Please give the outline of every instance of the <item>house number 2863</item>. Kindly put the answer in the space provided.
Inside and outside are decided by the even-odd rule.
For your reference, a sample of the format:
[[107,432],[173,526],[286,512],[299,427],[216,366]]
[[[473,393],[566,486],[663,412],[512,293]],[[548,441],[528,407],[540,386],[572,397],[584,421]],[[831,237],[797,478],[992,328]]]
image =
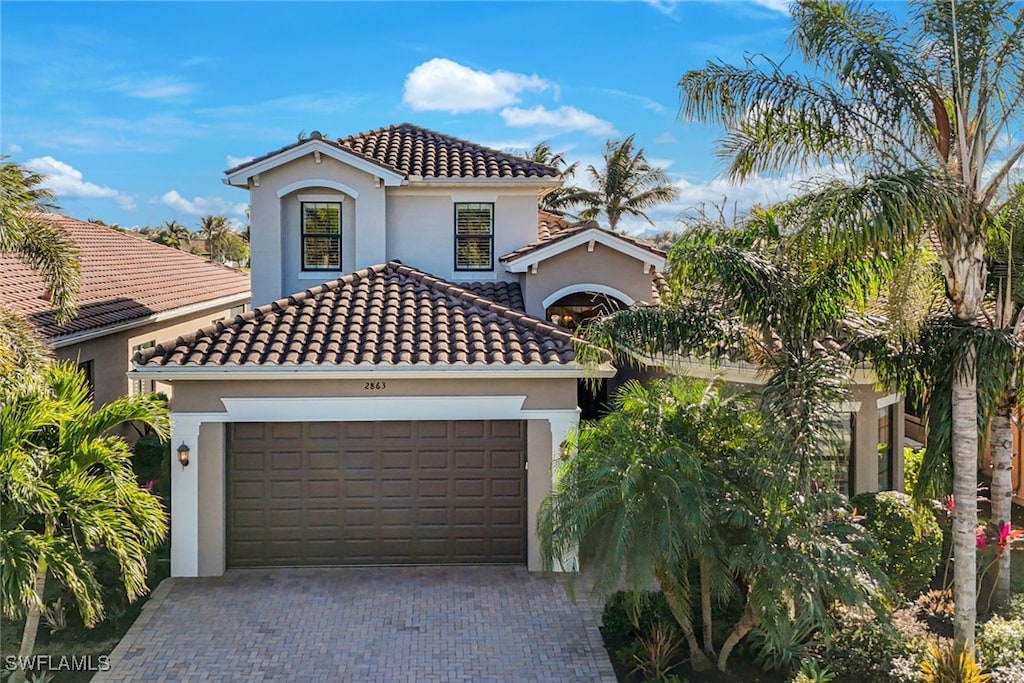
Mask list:
[[364,386],[364,390],[384,390],[386,387],[386,383],[382,381],[375,382],[366,382]]

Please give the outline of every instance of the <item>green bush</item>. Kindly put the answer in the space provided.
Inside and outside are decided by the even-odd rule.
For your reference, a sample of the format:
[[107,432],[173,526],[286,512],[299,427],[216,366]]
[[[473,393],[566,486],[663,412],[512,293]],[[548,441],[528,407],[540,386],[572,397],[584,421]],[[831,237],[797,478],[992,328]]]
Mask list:
[[912,496],[914,487],[918,481],[921,467],[925,453],[925,448],[915,449],[911,447],[904,447],[903,453],[904,465],[904,492]]
[[909,654],[909,645],[888,616],[879,617],[872,613],[840,608],[834,618],[834,627],[825,639],[822,653],[817,659],[828,664],[839,680],[849,680],[861,683],[888,683],[891,679],[890,673],[894,661]]
[[1024,669],[1024,620],[1016,619],[1006,619],[997,615],[978,627],[976,638],[976,651],[981,662],[987,667],[991,669],[1003,667]]
[[601,632],[607,642],[614,643],[623,643],[636,640],[650,632],[655,623],[661,622],[675,626],[675,621],[661,592],[657,591],[618,591],[607,600],[602,613]]
[[908,598],[913,598],[929,585],[941,560],[942,542],[942,532],[934,517],[929,511],[917,508],[906,494],[894,491],[861,493],[851,500],[859,512],[865,516],[864,525],[878,543],[880,554],[876,559],[885,572],[894,588]]

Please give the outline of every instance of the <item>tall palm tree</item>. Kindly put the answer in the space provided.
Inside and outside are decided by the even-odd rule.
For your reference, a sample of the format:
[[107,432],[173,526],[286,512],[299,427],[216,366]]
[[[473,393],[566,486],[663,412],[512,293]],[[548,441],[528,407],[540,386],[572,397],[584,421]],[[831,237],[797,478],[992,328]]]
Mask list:
[[200,235],[205,240],[210,259],[215,261],[222,262],[227,239],[230,228],[225,217],[217,215],[206,215],[200,218]]
[[[766,60],[736,67],[714,62],[682,76],[683,116],[724,125],[727,131],[719,146],[733,179],[744,180],[756,174],[839,164],[853,179],[835,178],[808,188],[803,217],[832,248],[854,252],[877,249],[897,253],[916,241],[922,225],[936,231],[942,246],[940,258],[949,304],[956,319],[972,326],[981,311],[986,279],[984,226],[1012,168],[1024,154],[1024,144],[1006,133],[1020,129],[1024,94],[1024,62],[1021,58],[1024,9],[1007,0],[915,0],[908,25],[901,25],[889,13],[854,1],[798,0],[792,6],[794,26],[791,43],[817,74],[788,73]],[[978,424],[974,345],[969,341],[952,389],[951,412],[954,483],[955,639],[960,647],[974,643],[976,572],[975,548]]]
[[678,190],[671,182],[663,169],[654,166],[647,160],[644,150],[634,148],[634,135],[620,141],[608,140],[603,156],[605,165],[599,169],[592,165],[587,167],[587,173],[595,190],[574,188],[561,199],[563,206],[577,208],[579,216],[584,219],[606,218],[610,230],[615,230],[621,218],[626,217],[642,218],[653,225],[647,210],[674,200],[678,197]]
[[168,522],[160,500],[137,484],[131,463],[131,451],[125,440],[109,432],[123,423],[138,422],[150,426],[161,437],[168,433],[167,408],[152,395],[126,396],[94,409],[87,381],[73,363],[65,361],[46,368],[41,388],[33,385],[8,388],[0,401],[0,516],[0,580],[3,614],[10,618],[26,616],[20,656],[32,655],[48,576],[72,593],[86,626],[93,625],[104,616],[103,595],[87,550],[103,549],[115,559],[129,601],[146,593],[147,553],[165,537]]
[[50,296],[60,322],[68,319],[76,311],[75,298],[80,285],[77,250],[66,234],[38,218],[38,212],[54,209],[53,194],[42,186],[46,178],[13,162],[5,161],[0,165],[0,252],[12,254],[41,275],[50,291]]
[[571,209],[569,198],[583,191],[577,186],[564,184],[571,181],[580,162],[568,163],[563,154],[552,149],[548,141],[541,141],[525,153],[525,159],[555,168],[563,178],[563,186],[548,190],[542,194],[539,203],[539,208],[549,213],[560,216],[564,215]]

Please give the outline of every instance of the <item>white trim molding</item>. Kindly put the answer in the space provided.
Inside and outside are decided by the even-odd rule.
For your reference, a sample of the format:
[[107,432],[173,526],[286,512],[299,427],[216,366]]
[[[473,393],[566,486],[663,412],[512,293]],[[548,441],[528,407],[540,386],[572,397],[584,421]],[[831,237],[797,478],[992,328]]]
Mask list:
[[192,462],[186,467],[179,464],[175,458],[171,457],[171,533],[170,554],[172,576],[198,577],[199,563],[199,483],[197,459],[203,456],[198,450],[200,424],[203,420],[197,415],[178,413],[171,416],[171,447],[172,453],[182,442],[190,448]]
[[[292,183],[277,190],[276,197],[282,198],[289,194],[302,189],[321,187],[335,190],[349,196],[354,199],[358,199],[360,193],[353,188],[337,181],[326,179],[304,179]],[[312,195],[302,195],[298,196],[299,201],[328,201],[339,202],[343,200],[335,195],[316,194]]]
[[385,186],[399,186],[405,181],[404,176],[355,154],[343,150],[321,139],[311,139],[275,154],[256,163],[252,163],[232,171],[227,172],[223,182],[236,187],[247,188],[250,178],[315,152],[319,152],[323,155],[382,179]]
[[894,393],[881,397],[877,401],[877,406],[879,409],[898,403],[902,398],[901,394],[897,393]]
[[579,293],[595,293],[604,294],[615,298],[627,306],[631,306],[635,303],[634,299],[620,290],[604,285],[593,283],[583,283],[566,286],[560,289],[546,297],[542,302],[542,306],[546,309],[567,295]]
[[647,273],[653,268],[657,270],[664,270],[665,258],[623,239],[615,234],[600,228],[590,228],[531,252],[505,261],[503,256],[498,261],[503,261],[508,271],[518,273],[527,272],[533,266],[548,259],[583,245],[588,245],[592,242],[602,245],[636,259],[643,264],[643,272]]

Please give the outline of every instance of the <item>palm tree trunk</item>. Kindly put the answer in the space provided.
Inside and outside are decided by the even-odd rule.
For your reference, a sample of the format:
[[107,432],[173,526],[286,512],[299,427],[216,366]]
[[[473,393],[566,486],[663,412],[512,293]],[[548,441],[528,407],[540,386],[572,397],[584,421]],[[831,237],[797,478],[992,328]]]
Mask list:
[[703,625],[703,634],[704,650],[709,656],[713,656],[714,652],[713,631],[710,579],[710,575],[711,569],[706,559],[702,558],[699,563],[702,619]]
[[[1012,432],[1010,414],[1013,403],[1004,397],[992,419],[991,438],[991,447],[993,471],[990,496],[992,519],[1001,525],[1012,521]],[[995,606],[1005,605],[1010,599],[1011,552],[1007,547],[998,557],[996,581],[993,596]]]
[[45,560],[40,559],[37,567],[34,590],[39,602],[30,603],[27,611],[22,641],[19,652],[19,666],[11,678],[12,683],[23,683],[26,679],[26,671],[21,667],[33,653],[40,620],[41,612],[38,605],[43,602],[47,568]]
[[679,625],[689,647],[692,667],[696,671],[706,671],[712,668],[711,662],[698,643],[693,629],[691,620],[682,605],[680,596],[672,582],[659,577],[659,583],[671,613]]
[[977,608],[977,562],[976,553],[977,503],[978,415],[976,377],[974,359],[976,351],[971,353],[966,372],[956,378],[953,386],[952,423],[953,489],[955,508],[953,523],[954,589],[954,641],[961,650],[973,648]]
[[717,665],[719,671],[724,672],[727,670],[727,662],[732,651],[742,638],[746,636],[753,627],[757,625],[757,619],[754,614],[752,604],[748,596],[743,614],[740,619],[734,626],[722,647],[719,654]]

